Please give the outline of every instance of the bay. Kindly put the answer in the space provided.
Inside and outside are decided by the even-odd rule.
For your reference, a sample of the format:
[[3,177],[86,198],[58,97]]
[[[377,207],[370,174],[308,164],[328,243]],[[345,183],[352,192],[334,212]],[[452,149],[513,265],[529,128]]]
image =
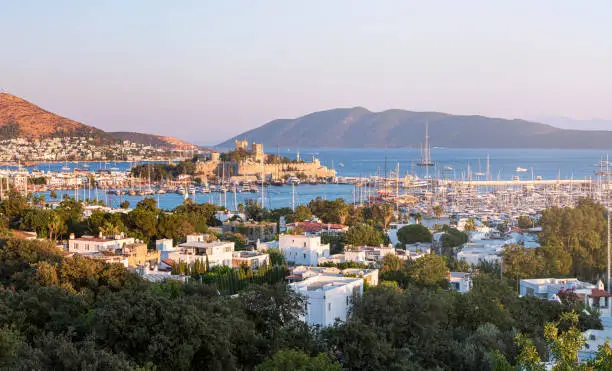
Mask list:
[[[487,155],[489,158],[490,179],[507,180],[517,176],[527,180],[539,176],[545,179],[595,179],[600,161],[608,154],[601,150],[525,149],[479,149],[433,148],[431,152],[432,160],[436,163],[435,167],[428,169],[429,175],[461,180],[468,177],[468,163],[472,174],[486,171]],[[349,177],[391,174],[399,164],[400,177],[407,173],[425,177],[425,169],[416,166],[419,156],[419,149],[405,148],[348,149],[344,148],[280,148],[278,154],[294,159],[299,152],[300,158],[309,161],[315,156],[320,159],[322,164],[336,169],[339,176]],[[295,187],[295,198],[291,186],[274,187],[270,186],[265,187],[264,204],[268,208],[290,207],[294,198],[296,205],[305,204],[318,196],[328,199],[343,198],[350,202],[353,198],[353,186],[346,184],[313,185],[302,184]],[[238,204],[253,200],[261,200],[261,193],[238,193],[235,198],[232,193],[222,194],[195,194],[195,202],[209,202],[226,206],[233,209]],[[171,209],[183,202],[183,196],[176,194],[155,195],[162,209]],[[133,207],[143,196],[112,196],[99,193],[97,197],[114,206],[118,206],[120,200],[128,200]],[[60,171],[63,166],[70,168],[83,167],[85,163],[47,163],[29,167],[29,169]],[[88,163],[90,170],[114,167],[124,172],[133,164],[127,162],[95,163]],[[81,189],[79,198],[88,197],[96,199],[95,195]],[[521,173],[515,172],[518,167],[528,170]],[[454,171],[444,171],[444,167],[451,167]],[[74,191],[59,192],[74,195]],[[277,153],[268,149],[267,153]]]

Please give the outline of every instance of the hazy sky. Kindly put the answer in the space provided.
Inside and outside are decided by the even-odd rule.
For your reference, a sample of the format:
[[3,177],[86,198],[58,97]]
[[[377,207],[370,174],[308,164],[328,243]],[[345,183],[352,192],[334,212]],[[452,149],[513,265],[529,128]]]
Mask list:
[[309,0],[305,1],[184,1],[120,0],[114,1],[0,0],[0,90],[19,95],[59,114],[108,130],[127,130],[172,135],[201,144],[212,144],[276,118],[296,117],[317,110],[340,107],[363,106],[376,111],[391,108],[444,111],[450,113],[529,118],[554,116],[612,120],[612,1],[516,1],[406,1]]

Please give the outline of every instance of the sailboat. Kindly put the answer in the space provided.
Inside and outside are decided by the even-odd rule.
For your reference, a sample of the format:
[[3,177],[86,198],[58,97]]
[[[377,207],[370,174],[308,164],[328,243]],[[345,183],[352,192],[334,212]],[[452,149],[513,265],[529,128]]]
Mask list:
[[434,166],[434,164],[431,159],[431,148],[429,143],[428,128],[428,122],[426,122],[425,131],[425,141],[422,147],[421,148],[421,156],[418,162],[417,161],[417,166],[424,167],[429,167]]

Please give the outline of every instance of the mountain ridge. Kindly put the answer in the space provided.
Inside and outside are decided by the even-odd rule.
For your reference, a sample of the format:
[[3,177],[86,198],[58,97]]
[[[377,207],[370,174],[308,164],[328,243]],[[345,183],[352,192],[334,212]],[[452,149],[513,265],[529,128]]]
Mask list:
[[612,148],[612,131],[584,131],[558,128],[547,124],[520,119],[493,118],[480,115],[456,115],[440,112],[425,112],[391,109],[379,112],[373,112],[363,107],[356,106],[349,108],[337,108],[329,110],[313,112],[295,119],[277,119],[233,137],[217,145],[218,148],[231,148],[235,139],[244,139],[261,143],[267,146],[353,148],[417,147],[423,142],[425,134],[425,126],[428,122],[430,142],[432,146],[455,148],[552,148],[587,149]]
[[21,137],[31,139],[38,139],[48,137],[68,137],[83,136],[94,137],[100,142],[110,143],[120,140],[129,140],[139,144],[176,149],[194,149],[198,146],[176,138],[159,135],[131,132],[106,132],[98,128],[75,121],[46,110],[24,99],[8,93],[0,93],[0,139],[8,139]]

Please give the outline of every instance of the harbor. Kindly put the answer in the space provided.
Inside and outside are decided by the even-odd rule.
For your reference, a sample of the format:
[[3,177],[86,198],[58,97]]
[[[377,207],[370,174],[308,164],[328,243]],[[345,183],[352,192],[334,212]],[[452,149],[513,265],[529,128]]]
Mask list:
[[[248,203],[255,202],[267,208],[295,207],[319,197],[326,199],[344,198],[348,203],[360,205],[376,203],[391,203],[398,215],[411,214],[435,216],[435,210],[443,210],[443,215],[478,216],[494,220],[515,218],[521,215],[536,215],[548,207],[573,205],[578,199],[588,197],[608,205],[610,198],[610,177],[601,154],[584,162],[583,178],[560,178],[547,179],[532,174],[539,172],[513,172],[503,179],[493,160],[481,176],[455,166],[455,172],[465,171],[465,177],[452,176],[440,162],[427,167],[432,175],[418,175],[419,168],[402,171],[398,160],[393,166],[387,158],[377,159],[376,168],[369,169],[374,175],[362,176],[349,174],[345,169],[355,165],[346,159],[323,161],[333,165],[339,175],[328,178],[301,179],[297,176],[274,180],[257,177],[241,178],[229,176],[213,179],[192,179],[188,177],[153,182],[146,177],[135,178],[130,172],[135,163],[119,162],[113,163],[75,163],[49,163],[26,167],[5,167],[0,170],[0,196],[4,198],[10,185],[26,196],[30,193],[44,197],[45,202],[59,202],[65,195],[94,204],[102,203],[111,208],[118,208],[127,200],[132,207],[145,197],[153,197],[162,209],[170,210],[189,199],[199,203],[207,202],[233,210]],[[544,172],[552,172],[543,165]],[[369,150],[361,150],[356,153],[362,154]],[[532,162],[532,159],[525,158],[524,162]],[[492,180],[494,170],[498,176]]]

